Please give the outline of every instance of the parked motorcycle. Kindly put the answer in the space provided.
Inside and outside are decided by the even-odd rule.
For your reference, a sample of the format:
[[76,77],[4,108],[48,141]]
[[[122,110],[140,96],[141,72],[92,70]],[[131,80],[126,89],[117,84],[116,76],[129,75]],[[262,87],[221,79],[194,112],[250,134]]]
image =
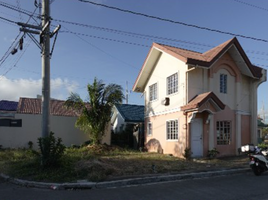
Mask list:
[[267,149],[263,149],[259,148],[256,146],[254,148],[254,145],[244,145],[246,146],[242,146],[241,149],[242,152],[248,153],[250,161],[249,164],[254,174],[257,176],[261,175],[264,172],[268,170],[268,162],[267,158],[268,154],[268,150]]

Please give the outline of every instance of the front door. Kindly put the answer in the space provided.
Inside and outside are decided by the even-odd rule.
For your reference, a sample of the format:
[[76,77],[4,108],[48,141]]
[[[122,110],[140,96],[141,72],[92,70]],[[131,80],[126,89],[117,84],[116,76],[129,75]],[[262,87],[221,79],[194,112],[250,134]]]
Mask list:
[[192,157],[203,157],[203,126],[202,119],[198,118],[195,118],[191,123],[191,145]]

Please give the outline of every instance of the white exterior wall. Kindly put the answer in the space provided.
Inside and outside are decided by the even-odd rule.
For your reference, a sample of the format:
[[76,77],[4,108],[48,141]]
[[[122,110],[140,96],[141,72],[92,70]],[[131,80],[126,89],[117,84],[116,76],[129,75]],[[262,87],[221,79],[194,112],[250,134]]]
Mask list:
[[[179,111],[181,106],[184,104],[185,98],[185,75],[186,67],[185,63],[165,53],[163,53],[160,58],[155,67],[145,88],[145,101],[146,107],[145,116],[149,116],[160,115],[165,113]],[[167,95],[167,85],[166,80],[168,79],[166,78],[178,72],[178,92],[174,94]],[[149,103],[149,86],[154,84],[157,83],[157,99]],[[170,105],[168,106],[163,105],[163,100],[164,102],[166,96],[170,98]]]
[[124,130],[125,123],[123,117],[119,114],[121,113],[117,112],[116,119],[115,120],[112,128],[113,128],[114,133],[116,133],[120,132],[120,128],[123,124],[123,128]]
[[[225,105],[228,105],[232,110],[236,110],[236,84],[235,77],[230,74],[226,69],[220,69],[219,71],[214,74],[213,75],[213,81],[212,83],[214,87],[214,89],[213,91]],[[227,76],[227,94],[221,93],[220,92],[220,74],[226,74]]]
[[[41,135],[41,115],[23,114],[16,114],[15,117],[17,119],[22,119],[22,127],[0,127],[0,144],[5,148],[19,148],[28,147],[28,142],[31,141],[34,143],[34,148],[38,148],[37,140]],[[51,116],[50,121],[50,131],[54,132],[56,137],[60,137],[63,141],[63,144],[67,146],[71,146],[72,144],[76,145],[80,145],[84,142],[89,140],[88,135],[80,131],[79,129],[75,128],[75,122],[77,118],[75,117]],[[110,136],[110,125],[107,129],[107,134],[103,139],[102,143],[110,144],[111,139]]]
[[[193,69],[188,72],[187,71],[188,92],[188,101],[186,104],[193,98],[197,95],[202,93],[207,92],[209,91],[207,87],[208,83],[207,78],[208,80],[207,74],[207,70],[205,69],[200,68],[197,68]],[[189,80],[191,81],[188,81]]]
[[241,93],[239,101],[238,99],[239,107],[240,109],[246,112],[250,113],[250,96],[252,95],[252,91],[249,89],[251,89],[250,84],[251,81],[249,77],[245,76],[242,76],[241,85]]

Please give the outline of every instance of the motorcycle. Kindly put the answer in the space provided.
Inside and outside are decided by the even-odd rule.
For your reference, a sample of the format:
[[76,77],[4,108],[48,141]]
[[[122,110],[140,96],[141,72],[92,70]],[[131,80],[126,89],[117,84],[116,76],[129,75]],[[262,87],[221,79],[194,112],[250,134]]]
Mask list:
[[268,150],[266,149],[262,149],[256,146],[254,148],[254,145],[246,145],[241,147],[241,151],[244,152],[248,153],[250,161],[249,163],[250,167],[255,175],[258,176],[262,174],[264,172],[268,170],[268,162],[267,158],[268,154]]

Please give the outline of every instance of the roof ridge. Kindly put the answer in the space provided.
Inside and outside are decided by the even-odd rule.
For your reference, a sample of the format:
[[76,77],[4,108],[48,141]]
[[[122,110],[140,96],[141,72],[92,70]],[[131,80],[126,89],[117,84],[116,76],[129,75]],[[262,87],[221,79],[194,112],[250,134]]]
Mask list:
[[154,43],[160,45],[166,47],[164,46],[175,48],[186,51],[200,54],[200,55],[203,53],[199,52],[192,50],[187,49],[178,47],[177,46],[173,46],[160,43]]

